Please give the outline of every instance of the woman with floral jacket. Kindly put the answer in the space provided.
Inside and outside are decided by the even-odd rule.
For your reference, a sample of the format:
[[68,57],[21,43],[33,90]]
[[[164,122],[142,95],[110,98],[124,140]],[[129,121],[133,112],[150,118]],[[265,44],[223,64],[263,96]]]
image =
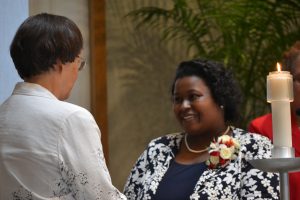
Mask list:
[[272,145],[267,138],[256,134],[251,134],[241,129],[235,128],[229,125],[239,119],[238,108],[241,101],[241,94],[239,88],[230,71],[225,69],[222,64],[211,61],[198,59],[182,62],[178,67],[172,87],[173,108],[175,115],[183,129],[182,133],[171,134],[156,139],[150,142],[147,148],[139,158],[131,172],[125,187],[124,192],[128,199],[150,200],[168,200],[201,199],[217,200],[262,199],[279,199],[279,184],[278,175],[274,173],[264,172],[254,168],[248,161],[252,159],[259,159],[270,158]]

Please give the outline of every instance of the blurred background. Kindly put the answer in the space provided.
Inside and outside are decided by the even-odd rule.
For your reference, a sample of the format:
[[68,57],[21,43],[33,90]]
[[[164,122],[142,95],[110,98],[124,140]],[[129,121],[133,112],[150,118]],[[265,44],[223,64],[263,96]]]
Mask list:
[[208,58],[223,62],[227,67],[232,69],[242,88],[244,99],[241,109],[241,118],[237,126],[245,129],[250,120],[269,111],[269,107],[265,98],[266,77],[269,72],[276,70],[276,62],[281,60],[282,53],[300,38],[300,2],[296,0],[234,0],[230,1],[222,0],[216,1],[204,0],[65,0],[0,0],[0,27],[0,104],[10,95],[15,83],[21,81],[17,75],[9,55],[9,45],[18,26],[29,16],[43,12],[63,15],[73,20],[81,29],[84,39],[84,54],[88,61],[87,67],[81,72],[71,96],[68,101],[86,108],[92,112],[102,132],[101,137],[113,183],[122,190],[131,168],[150,140],[168,133],[181,131],[173,115],[171,101],[170,88],[176,67],[181,61],[198,57]]

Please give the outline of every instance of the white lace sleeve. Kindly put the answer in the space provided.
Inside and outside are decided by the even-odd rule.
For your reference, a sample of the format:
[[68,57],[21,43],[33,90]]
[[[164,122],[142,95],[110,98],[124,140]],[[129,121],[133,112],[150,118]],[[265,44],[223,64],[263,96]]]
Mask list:
[[122,194],[112,185],[110,176],[106,165],[100,140],[100,131],[92,115],[87,110],[81,110],[73,113],[63,123],[62,134],[58,136],[60,137],[58,146],[59,150],[59,163],[58,163],[62,177],[56,184],[57,188],[55,190],[58,194],[55,196],[71,196],[76,199],[104,199],[108,200],[123,199],[127,198]]

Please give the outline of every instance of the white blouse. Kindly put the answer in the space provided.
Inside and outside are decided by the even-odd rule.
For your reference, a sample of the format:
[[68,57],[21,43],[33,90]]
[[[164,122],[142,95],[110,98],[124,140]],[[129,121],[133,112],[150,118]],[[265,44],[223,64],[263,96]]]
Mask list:
[[15,199],[26,200],[58,200],[81,199],[92,200],[101,199],[105,200],[116,199],[127,199],[112,185],[110,176],[106,165],[100,140],[100,131],[92,115],[85,109],[69,103],[58,100],[51,92],[37,84],[23,82],[17,84],[12,95],[0,107],[0,199],[7,200]]

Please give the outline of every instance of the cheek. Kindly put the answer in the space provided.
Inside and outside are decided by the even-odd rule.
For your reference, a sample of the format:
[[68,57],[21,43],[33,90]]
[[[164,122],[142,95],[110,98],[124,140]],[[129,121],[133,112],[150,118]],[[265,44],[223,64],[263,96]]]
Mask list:
[[78,77],[78,73],[75,73],[73,77],[73,85],[75,83]]
[[210,115],[210,118],[214,120],[219,120],[217,121],[223,120],[224,116],[224,112],[219,105],[215,104],[216,103],[211,103],[210,106],[207,106],[207,108],[209,107],[208,111],[209,110],[207,113],[207,115]]
[[179,110],[178,106],[174,105],[173,104],[172,110],[173,108],[173,112],[176,117],[177,119],[179,114]]
[[66,92],[70,92],[70,89],[71,91],[76,81],[78,76],[78,72],[74,70],[70,75],[69,73],[69,77],[66,79],[65,88]]
[[76,81],[78,77],[78,70],[77,69],[73,69],[70,79],[70,83],[69,84],[73,85]]

